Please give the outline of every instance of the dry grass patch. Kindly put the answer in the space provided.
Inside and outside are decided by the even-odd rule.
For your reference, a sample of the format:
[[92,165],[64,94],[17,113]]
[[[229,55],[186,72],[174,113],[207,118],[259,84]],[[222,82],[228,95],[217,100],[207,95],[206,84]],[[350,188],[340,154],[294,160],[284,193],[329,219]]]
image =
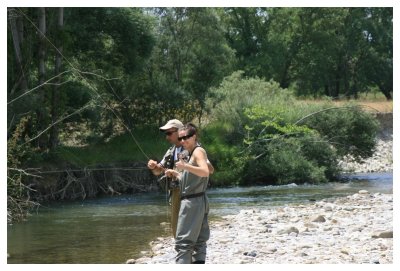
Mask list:
[[[361,105],[363,109],[369,112],[389,113],[393,113],[393,101],[381,100],[374,101],[362,100],[339,100],[332,102],[337,106],[342,106],[346,104],[351,101],[352,102]],[[312,104],[313,103],[324,103],[327,101],[321,100],[305,100],[304,102]]]

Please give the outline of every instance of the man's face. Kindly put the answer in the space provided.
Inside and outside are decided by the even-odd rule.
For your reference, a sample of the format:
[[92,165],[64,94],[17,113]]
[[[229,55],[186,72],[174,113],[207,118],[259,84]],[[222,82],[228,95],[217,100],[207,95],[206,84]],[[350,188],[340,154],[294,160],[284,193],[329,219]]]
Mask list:
[[175,145],[180,146],[180,142],[178,140],[178,132],[176,128],[172,128],[165,131],[164,132],[165,135],[167,140],[170,144],[174,144]]

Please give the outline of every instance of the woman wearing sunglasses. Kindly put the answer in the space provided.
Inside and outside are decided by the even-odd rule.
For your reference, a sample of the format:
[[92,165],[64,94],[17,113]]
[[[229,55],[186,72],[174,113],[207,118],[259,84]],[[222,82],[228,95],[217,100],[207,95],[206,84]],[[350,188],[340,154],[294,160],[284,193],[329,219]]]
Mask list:
[[181,203],[178,220],[175,242],[175,249],[178,253],[175,261],[179,264],[187,264],[194,263],[201,264],[205,263],[207,246],[206,243],[210,235],[208,220],[209,204],[207,196],[205,193],[208,183],[210,171],[207,162],[207,152],[198,144],[197,129],[193,124],[188,124],[178,130],[178,139],[182,145],[189,153],[188,163],[181,159],[176,163],[176,170],[169,169],[165,172],[167,176],[178,178],[181,194]]

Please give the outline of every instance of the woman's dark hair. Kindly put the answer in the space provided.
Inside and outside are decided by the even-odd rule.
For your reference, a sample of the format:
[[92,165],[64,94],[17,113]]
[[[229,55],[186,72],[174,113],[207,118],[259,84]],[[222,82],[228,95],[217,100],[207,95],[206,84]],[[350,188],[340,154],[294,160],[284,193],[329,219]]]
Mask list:
[[188,123],[183,126],[183,127],[178,130],[181,131],[187,131],[187,134],[190,135],[197,135],[198,137],[197,132],[197,127],[192,123]]

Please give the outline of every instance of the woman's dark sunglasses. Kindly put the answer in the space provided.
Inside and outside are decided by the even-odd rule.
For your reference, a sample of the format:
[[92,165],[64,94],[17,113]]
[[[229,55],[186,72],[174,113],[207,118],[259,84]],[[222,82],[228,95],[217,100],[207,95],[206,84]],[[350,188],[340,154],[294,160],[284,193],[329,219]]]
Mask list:
[[195,134],[190,134],[185,136],[179,137],[178,138],[179,142],[180,141],[184,140],[185,141],[193,136]]
[[164,133],[166,134],[164,135],[170,136],[174,133],[178,131],[169,131]]

